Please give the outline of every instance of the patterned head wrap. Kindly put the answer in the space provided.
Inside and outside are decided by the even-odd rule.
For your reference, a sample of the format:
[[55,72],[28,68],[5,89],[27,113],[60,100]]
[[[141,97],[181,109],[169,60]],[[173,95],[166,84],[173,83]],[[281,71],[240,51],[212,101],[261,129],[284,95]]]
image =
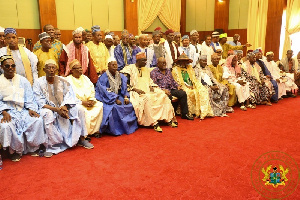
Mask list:
[[190,35],[194,35],[193,34],[197,33],[197,30],[192,30],[190,33]]
[[6,28],[4,31],[5,36],[6,35],[11,33],[17,35],[17,33],[15,29],[13,28]]
[[47,38],[51,38],[49,34],[45,32],[42,33],[38,35],[40,41]]
[[271,51],[269,52],[268,53],[267,51],[266,56],[270,55],[274,55],[275,54]]
[[181,40],[183,41],[185,39],[189,39],[189,36],[187,35],[183,35],[185,36],[182,36]]

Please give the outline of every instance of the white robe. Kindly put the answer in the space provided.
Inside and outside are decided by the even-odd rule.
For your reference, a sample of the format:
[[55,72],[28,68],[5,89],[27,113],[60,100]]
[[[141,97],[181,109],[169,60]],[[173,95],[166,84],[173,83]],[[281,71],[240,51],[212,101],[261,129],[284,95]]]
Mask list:
[[44,132],[43,120],[42,117],[31,117],[29,114],[29,109],[38,113],[39,112],[37,103],[35,102],[33,93],[31,85],[27,79],[17,74],[11,79],[5,78],[3,74],[0,77],[0,120],[3,118],[2,111],[6,110],[12,118],[10,122],[4,123],[0,123],[0,144],[5,148],[9,148],[11,154],[15,151],[19,154],[22,154],[22,152],[33,152],[39,148],[40,144],[44,144],[46,140],[46,136]]
[[[41,110],[41,116],[43,117],[45,129],[48,138],[46,148],[46,152],[50,152],[56,154],[76,145],[81,135],[82,136],[86,136],[87,132],[85,124],[85,114],[83,109],[77,104],[79,101],[73,91],[72,87],[68,81],[64,78],[59,76],[55,76],[55,84],[48,84],[45,75],[36,80],[33,86],[33,89],[36,100]],[[45,105],[49,105],[55,107],[60,107],[65,105],[69,105],[69,115],[70,119],[66,119],[62,117],[56,112],[54,112],[49,109],[42,107]],[[54,102],[52,95],[49,94],[49,91],[51,91],[57,102]],[[54,91],[54,87],[58,87],[56,91]]]
[[214,51],[212,47],[213,46],[207,46],[205,42],[205,40],[202,44],[201,53],[201,55],[206,55],[207,57],[207,65],[211,65],[212,64],[211,59],[211,55],[213,55]]
[[[228,82],[235,86],[236,94],[238,98],[239,103],[242,103],[247,100],[250,96],[250,86],[248,82],[243,86],[236,82],[243,79],[241,78],[237,78],[235,73],[233,70],[229,70],[227,66],[223,66],[223,79],[229,80],[228,81]],[[246,81],[244,80],[243,80],[244,82]]]

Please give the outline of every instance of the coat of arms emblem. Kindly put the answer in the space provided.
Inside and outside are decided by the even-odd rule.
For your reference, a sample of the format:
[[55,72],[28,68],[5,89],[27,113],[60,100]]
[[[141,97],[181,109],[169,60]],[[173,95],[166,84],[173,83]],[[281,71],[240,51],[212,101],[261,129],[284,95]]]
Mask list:
[[265,185],[271,185],[275,188],[276,188],[281,185],[281,186],[285,186],[285,185],[288,180],[286,176],[286,175],[289,171],[289,169],[288,168],[284,169],[282,165],[279,166],[279,171],[278,169],[275,165],[275,167],[273,167],[273,171],[271,173],[270,171],[272,167],[272,165],[269,165],[266,169],[262,168],[261,170],[264,175],[264,178],[262,179],[265,183]]

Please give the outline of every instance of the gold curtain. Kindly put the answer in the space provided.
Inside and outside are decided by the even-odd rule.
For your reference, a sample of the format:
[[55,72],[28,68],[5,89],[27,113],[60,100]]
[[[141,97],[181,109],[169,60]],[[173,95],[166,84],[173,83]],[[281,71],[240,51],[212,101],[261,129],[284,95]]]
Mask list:
[[139,34],[143,31],[147,29],[153,22],[158,15],[162,23],[167,26],[166,27],[174,30],[175,31],[179,31],[180,29],[181,6],[181,0],[138,0],[138,30]]
[[268,0],[250,0],[249,3],[248,21],[247,36],[248,43],[252,44],[252,46],[248,49],[256,49],[257,47],[261,47],[264,53],[265,47],[266,28],[267,22],[268,2]]
[[159,17],[163,24],[170,29],[174,30],[175,31],[180,31],[180,27],[181,9],[181,0],[165,0],[165,3],[161,9],[160,14],[159,12]]
[[158,15],[165,0],[138,0],[138,32],[139,34],[150,26]]
[[297,32],[300,32],[300,1],[298,0],[289,0],[287,1],[286,18],[286,24],[285,39],[284,43],[283,52],[282,56],[285,57],[287,50],[291,50],[291,46],[290,35]]

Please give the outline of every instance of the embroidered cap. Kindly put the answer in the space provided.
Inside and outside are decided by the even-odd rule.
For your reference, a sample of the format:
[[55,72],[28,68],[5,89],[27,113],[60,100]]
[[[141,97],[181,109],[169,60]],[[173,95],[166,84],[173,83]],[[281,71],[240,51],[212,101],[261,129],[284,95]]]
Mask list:
[[6,28],[4,31],[5,36],[6,35],[11,33],[17,35],[17,33],[15,29],[13,28]]
[[10,55],[4,55],[0,57],[0,63],[2,64],[5,60],[10,59],[14,60],[12,59],[14,58]]
[[43,32],[38,35],[40,41],[47,38],[51,38],[49,34],[45,32]]

